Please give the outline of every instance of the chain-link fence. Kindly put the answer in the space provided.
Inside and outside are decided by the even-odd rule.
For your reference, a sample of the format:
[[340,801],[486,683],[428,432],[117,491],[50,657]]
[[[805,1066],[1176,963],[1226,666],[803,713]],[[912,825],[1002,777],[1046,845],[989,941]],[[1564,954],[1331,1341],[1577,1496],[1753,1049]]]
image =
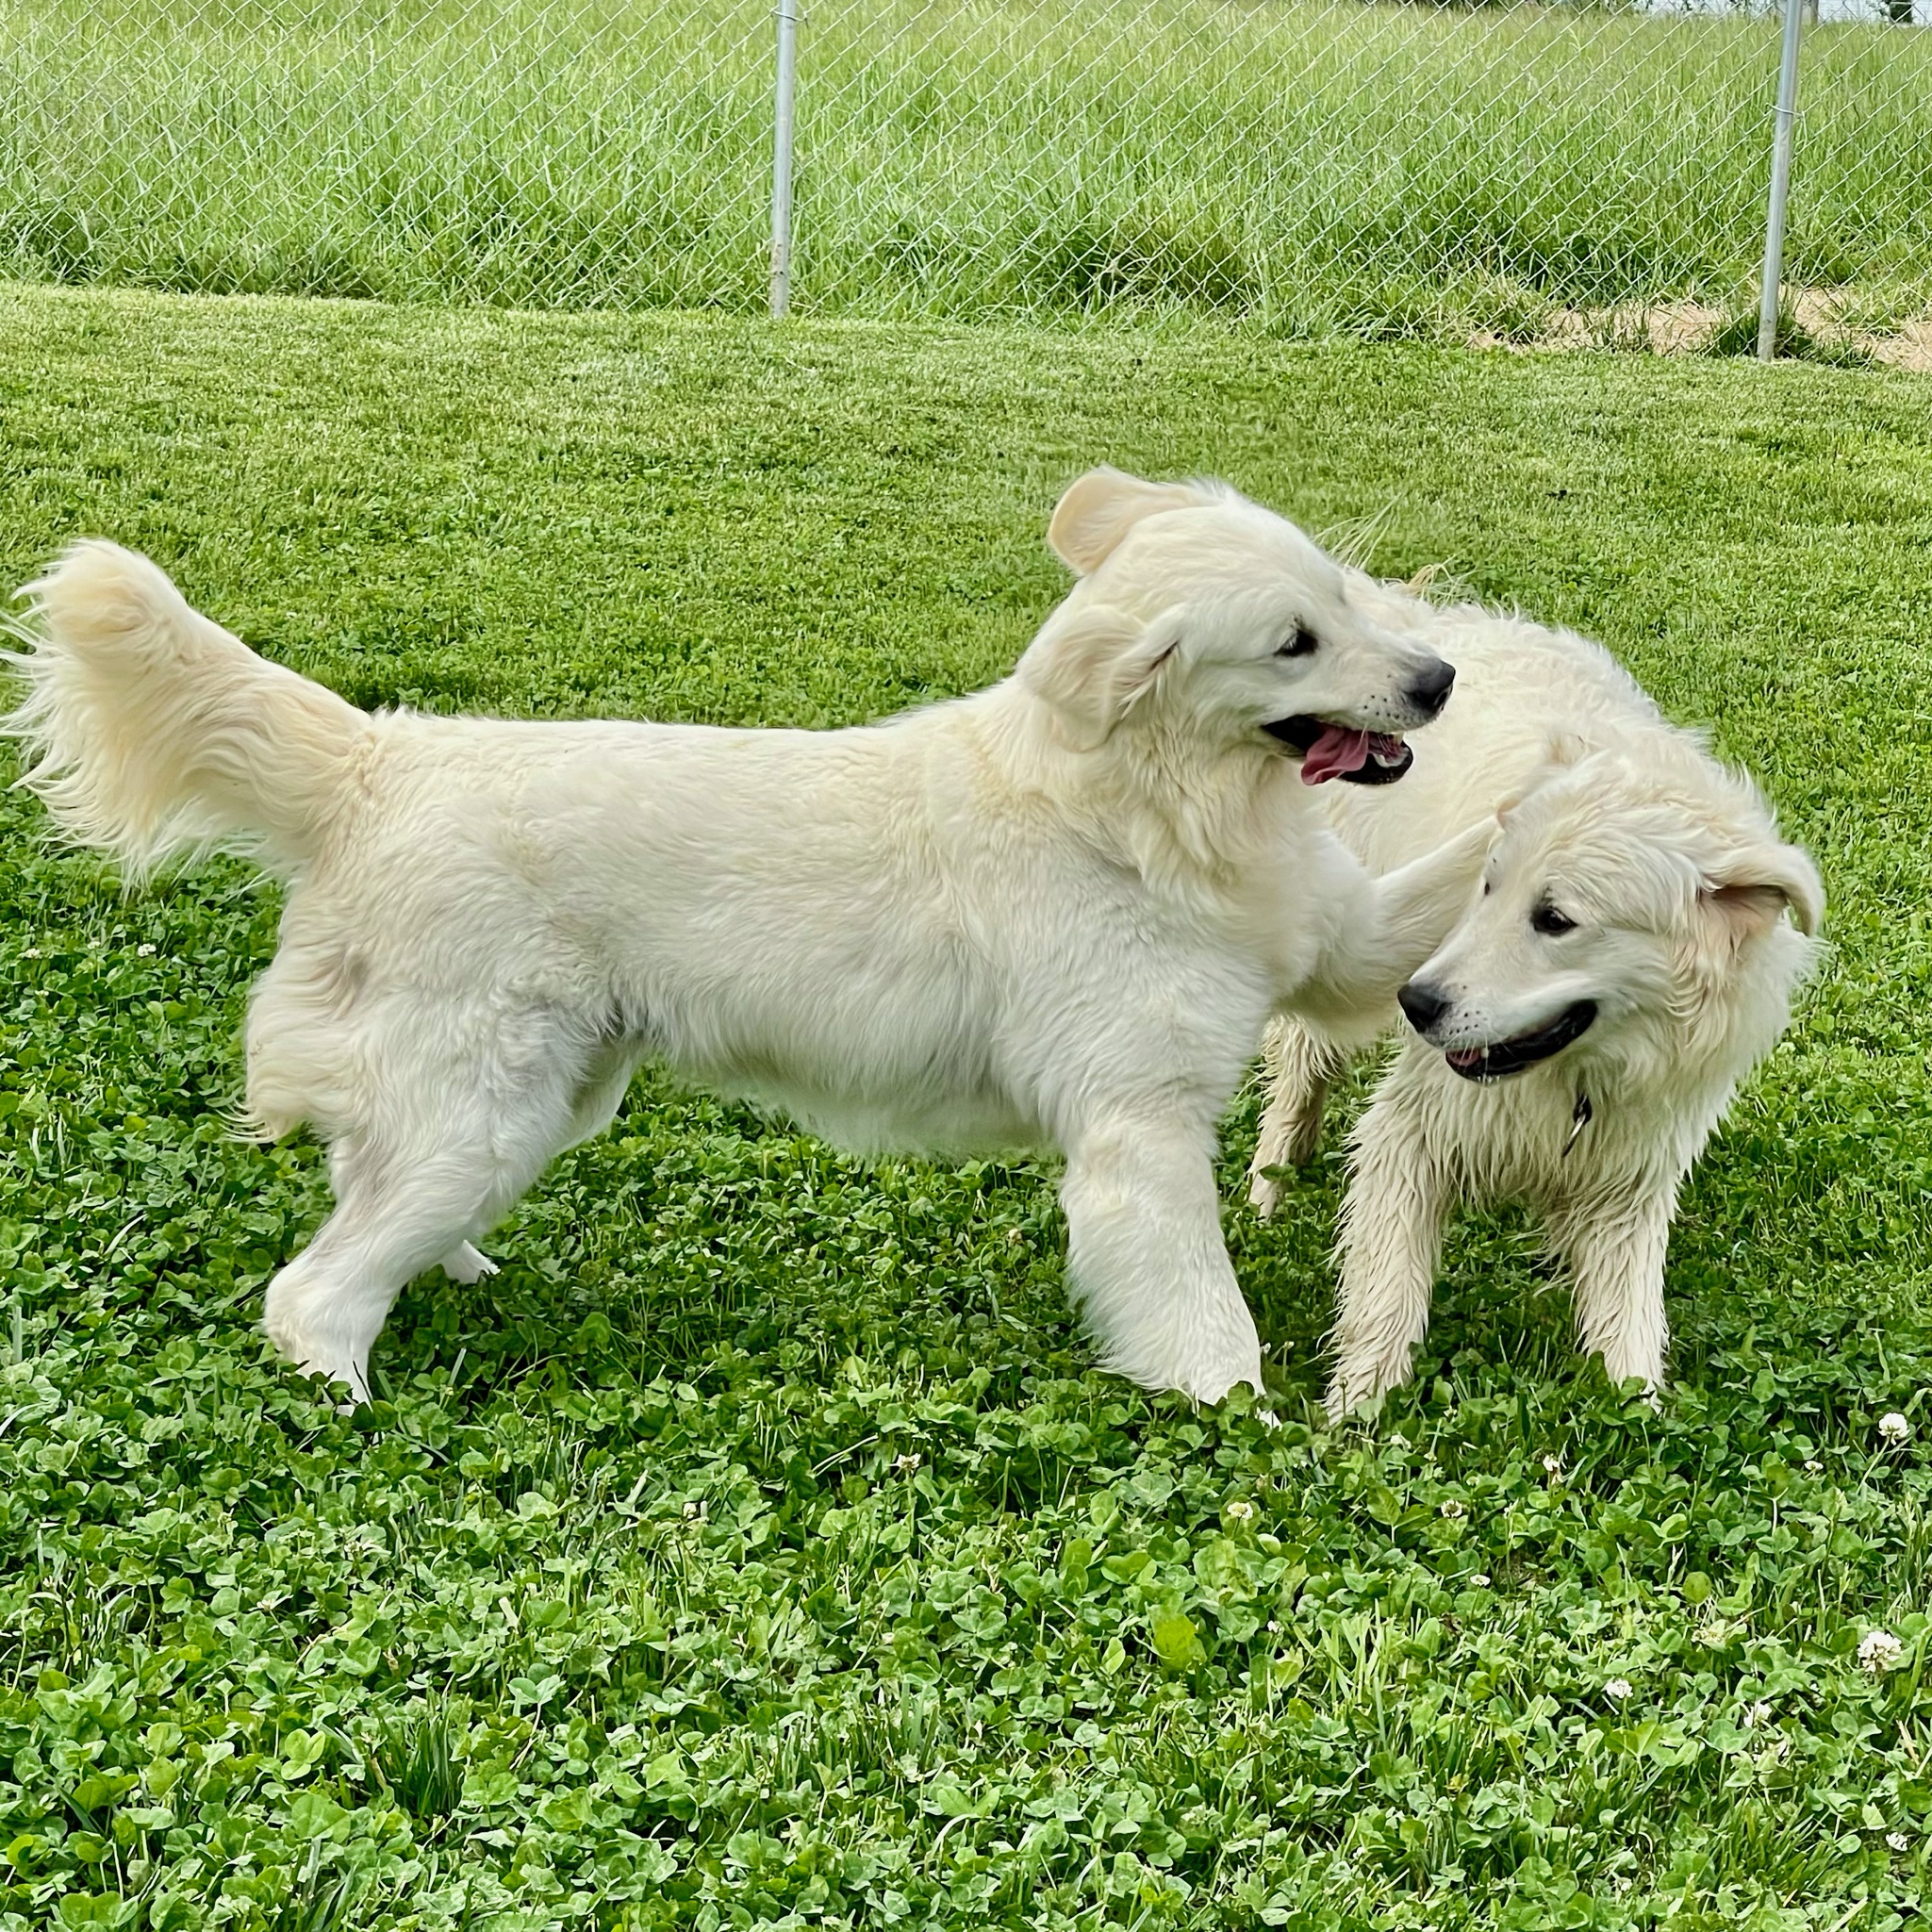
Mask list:
[[[1286,333],[1488,331],[1518,339],[1565,327],[1636,328],[1659,304],[1749,305],[1764,234],[1779,27],[1765,16],[1550,4],[1449,7],[1382,0],[799,0],[791,297],[799,311],[844,314],[1211,311]],[[777,28],[767,0],[14,0],[0,15],[0,272],[49,279],[553,305],[763,307],[769,262]],[[1874,327],[1924,309],[1932,293],[1932,32],[1900,20],[1907,0],[1829,0],[1804,42],[1786,279]]]

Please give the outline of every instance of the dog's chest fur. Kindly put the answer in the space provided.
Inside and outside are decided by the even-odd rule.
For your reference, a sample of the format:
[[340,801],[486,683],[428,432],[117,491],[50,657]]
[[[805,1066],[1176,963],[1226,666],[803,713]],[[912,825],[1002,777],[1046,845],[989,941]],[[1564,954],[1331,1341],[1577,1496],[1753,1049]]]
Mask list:
[[1660,1181],[1678,1176],[1696,1159],[1735,1087],[1735,1077],[1708,1070],[1701,1082],[1660,1087],[1610,1075],[1605,1068],[1562,1062],[1494,1083],[1474,1083],[1451,1072],[1437,1053],[1405,1045],[1381,1098],[1417,1118],[1433,1159],[1466,1198],[1486,1201],[1514,1199],[1546,1209],[1599,1197],[1624,1197]]

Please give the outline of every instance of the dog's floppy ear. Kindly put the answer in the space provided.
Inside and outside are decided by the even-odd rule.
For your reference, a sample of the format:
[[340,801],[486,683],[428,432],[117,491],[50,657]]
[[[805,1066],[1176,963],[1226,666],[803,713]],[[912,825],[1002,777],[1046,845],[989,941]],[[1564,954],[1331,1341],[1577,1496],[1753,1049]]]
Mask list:
[[1057,733],[1073,750],[1089,751],[1103,743],[1131,705],[1149,689],[1180,642],[1178,614],[1167,614],[1147,625],[1117,607],[1096,604],[1059,613],[1051,618],[1020,659],[1016,674],[1022,685],[1049,706]]
[[1201,506],[1214,500],[1209,492],[1190,484],[1155,484],[1104,465],[1088,471],[1066,488],[1055,509],[1047,534],[1049,546],[1079,576],[1088,575],[1101,564],[1137,522],[1161,512]]
[[1767,841],[1742,849],[1707,870],[1702,891],[1703,900],[1728,921],[1739,943],[1768,934],[1787,907],[1801,933],[1814,937],[1822,923],[1825,900],[1822,882],[1808,855],[1794,846]]

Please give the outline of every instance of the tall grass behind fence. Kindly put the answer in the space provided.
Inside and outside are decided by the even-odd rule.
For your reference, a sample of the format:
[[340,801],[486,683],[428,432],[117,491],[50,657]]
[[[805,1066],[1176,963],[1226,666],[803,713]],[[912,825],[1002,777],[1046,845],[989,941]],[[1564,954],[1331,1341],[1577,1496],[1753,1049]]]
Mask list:
[[1761,235],[1765,147],[1775,61],[1761,24],[1646,21],[1534,8],[1453,16],[1420,7],[1306,4],[1241,8],[1154,0],[1134,9],[965,8],[936,32],[939,8],[883,17],[868,4],[817,21],[809,88],[815,135],[800,243],[805,286],[842,305],[1093,306],[1193,301],[1289,322],[1317,312],[1398,326],[1445,308],[1474,306],[1502,323],[1544,300],[1588,302],[1736,277]]
[[[1557,305],[1601,309],[1681,296],[1731,301],[1750,281],[1761,239],[1776,53],[1775,22],[1524,4],[1467,10],[1350,0],[818,0],[800,27],[795,305],[847,314],[1214,310],[1285,330],[1529,329]],[[17,0],[0,14],[0,272],[61,280],[563,305],[761,305],[767,274],[773,35],[770,0]],[[1932,32],[1871,24],[1815,28],[1806,45],[1788,271],[1793,283],[1857,287],[1866,304],[1893,312],[1932,297]]]
[[567,305],[747,305],[762,300],[766,274],[757,239],[768,218],[770,71],[769,0],[705,0],[678,9],[507,0],[18,0],[0,14],[0,251],[16,272],[173,288]]
[[1828,25],[1813,30],[1802,58],[1793,197],[1797,257],[1787,257],[1792,278],[1826,287],[1862,283],[1878,292],[1889,287],[1915,287],[1922,301],[1932,294],[1932,0],[1915,0],[1919,26]]

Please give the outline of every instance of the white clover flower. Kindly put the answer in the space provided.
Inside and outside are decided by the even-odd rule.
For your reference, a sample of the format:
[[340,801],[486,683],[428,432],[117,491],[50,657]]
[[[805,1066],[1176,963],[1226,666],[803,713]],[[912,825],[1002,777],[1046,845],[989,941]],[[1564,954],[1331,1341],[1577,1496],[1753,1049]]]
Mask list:
[[1603,1685],[1603,1694],[1613,1703],[1625,1702],[1633,1695],[1633,1687],[1627,1679],[1614,1676]]
[[1905,1853],[1910,1849],[1910,1841],[1905,1833],[1897,1831],[1887,1832],[1885,1841],[1888,1846],[1896,1853]]
[[1551,1479],[1560,1479],[1563,1473],[1563,1464],[1560,1457],[1553,1452],[1544,1454],[1541,1464]]
[[1248,1501],[1237,1498],[1229,1502],[1226,1506],[1226,1515],[1238,1521],[1246,1521],[1251,1519],[1255,1513],[1254,1505]]
[[26,959],[38,959],[42,956],[41,948],[35,947],[28,947],[24,949],[22,956]]
[[1481,1589],[1490,1587],[1492,1578],[1485,1573],[1474,1573],[1468,1580],[1472,1587]]
[[892,1464],[894,1472],[900,1474],[909,1474],[915,1472],[920,1467],[921,1458],[917,1453],[909,1453],[900,1455]]
[[138,946],[136,949],[138,956],[144,957],[152,956],[156,951],[156,947],[150,943],[144,943]]
[[702,1509],[702,1503],[696,1500],[686,1500],[683,1506],[683,1514],[687,1519],[696,1519],[701,1515]]
[[1859,1642],[1857,1654],[1859,1664],[1868,1672],[1878,1674],[1894,1668],[1904,1657],[1904,1646],[1894,1635],[1883,1629],[1873,1629]]
[[1821,1473],[1823,1469],[1822,1461],[1815,1459],[1808,1459],[1803,1465],[1806,1472],[1815,1474]]
[[1761,1700],[1748,1705],[1742,1713],[1744,1727],[1753,1728],[1769,1719],[1772,1708],[1769,1702]]
[[1910,1438],[1912,1431],[1910,1423],[1904,1414],[1894,1412],[1882,1415],[1877,1426],[1879,1435],[1886,1447],[1894,1449],[1902,1446]]
[[1443,1517],[1450,1519],[1461,1519],[1467,1515],[1466,1506],[1458,1499],[1450,1498],[1443,1501],[1439,1506],[1440,1513]]

